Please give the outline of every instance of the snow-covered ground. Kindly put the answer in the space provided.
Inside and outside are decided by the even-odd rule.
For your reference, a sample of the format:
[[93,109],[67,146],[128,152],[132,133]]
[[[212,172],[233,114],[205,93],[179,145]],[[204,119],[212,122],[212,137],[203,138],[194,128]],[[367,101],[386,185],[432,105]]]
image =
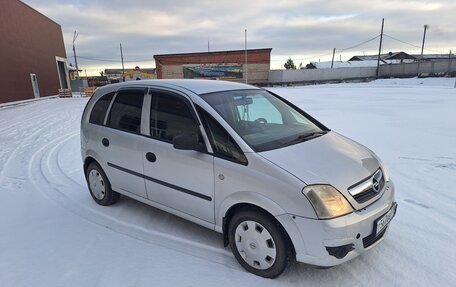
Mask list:
[[228,248],[223,248],[220,235],[166,213],[124,197],[116,205],[105,207],[96,205],[90,197],[83,176],[79,145],[79,126],[81,113],[87,100],[82,98],[46,100],[19,106],[0,108],[0,286],[212,286],[221,284],[225,286],[394,286],[454,286],[456,279],[456,223],[456,91],[453,79],[414,80],[385,80],[364,84],[343,84],[271,89],[304,109],[329,127],[370,147],[385,161],[396,185],[398,212],[384,241],[373,249],[348,263],[326,270],[317,269],[301,264],[295,264],[276,280],[263,279],[247,273],[237,263]]

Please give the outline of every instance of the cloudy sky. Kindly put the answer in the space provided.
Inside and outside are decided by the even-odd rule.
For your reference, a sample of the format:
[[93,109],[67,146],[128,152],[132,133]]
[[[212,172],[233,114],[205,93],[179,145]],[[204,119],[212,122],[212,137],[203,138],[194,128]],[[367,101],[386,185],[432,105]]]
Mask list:
[[79,35],[76,41],[79,68],[86,69],[88,74],[96,74],[104,68],[120,67],[119,43],[122,43],[127,67],[154,67],[153,55],[157,54],[207,51],[209,42],[211,51],[238,49],[244,49],[244,29],[247,29],[248,48],[273,48],[271,62],[272,68],[280,69],[289,56],[296,64],[331,59],[332,48],[336,48],[336,59],[348,60],[352,55],[377,53],[381,23],[381,19],[385,17],[385,36],[383,52],[402,50],[411,53],[420,53],[424,24],[428,24],[425,53],[448,53],[451,48],[456,53],[456,0],[420,1],[398,0],[330,0],[320,1],[312,0],[300,1],[276,0],[272,1],[222,0],[160,0],[23,0],[28,4],[60,24],[63,31],[68,60],[73,63],[72,43],[73,33],[76,29]]

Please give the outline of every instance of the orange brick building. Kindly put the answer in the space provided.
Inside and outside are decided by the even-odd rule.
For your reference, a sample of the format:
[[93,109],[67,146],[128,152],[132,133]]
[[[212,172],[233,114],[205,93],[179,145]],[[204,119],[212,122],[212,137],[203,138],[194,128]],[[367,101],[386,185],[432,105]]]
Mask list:
[[[233,50],[231,51],[222,51],[193,53],[171,54],[155,55],[154,58],[156,63],[157,75],[157,79],[172,79],[195,78],[220,79],[241,82],[245,82],[246,71],[245,58],[245,50]],[[264,49],[253,49],[247,50],[247,75],[248,83],[254,84],[267,83],[269,75],[271,48]]]

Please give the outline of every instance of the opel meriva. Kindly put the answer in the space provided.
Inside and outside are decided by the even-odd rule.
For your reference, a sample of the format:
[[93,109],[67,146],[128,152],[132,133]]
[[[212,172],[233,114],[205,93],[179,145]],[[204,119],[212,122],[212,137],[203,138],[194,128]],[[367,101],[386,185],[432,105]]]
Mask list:
[[81,125],[81,149],[86,179],[92,197],[100,205],[113,205],[121,194],[174,214],[223,234],[225,246],[229,244],[235,257],[246,270],[260,276],[272,278],[281,274],[291,259],[317,266],[334,266],[356,257],[382,240],[395,213],[394,188],[386,168],[375,154],[365,147],[331,130],[288,101],[266,90],[243,84],[221,81],[199,80],[149,80],[121,83],[98,88],[85,108]]

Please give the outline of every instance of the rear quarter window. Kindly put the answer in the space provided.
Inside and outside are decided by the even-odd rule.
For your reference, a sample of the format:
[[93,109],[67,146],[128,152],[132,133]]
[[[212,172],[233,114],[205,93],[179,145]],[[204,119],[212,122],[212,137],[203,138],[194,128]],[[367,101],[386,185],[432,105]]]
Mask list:
[[105,95],[100,98],[94,105],[91,112],[89,119],[89,123],[100,125],[103,125],[106,114],[111,101],[115,93],[116,92],[112,92]]

